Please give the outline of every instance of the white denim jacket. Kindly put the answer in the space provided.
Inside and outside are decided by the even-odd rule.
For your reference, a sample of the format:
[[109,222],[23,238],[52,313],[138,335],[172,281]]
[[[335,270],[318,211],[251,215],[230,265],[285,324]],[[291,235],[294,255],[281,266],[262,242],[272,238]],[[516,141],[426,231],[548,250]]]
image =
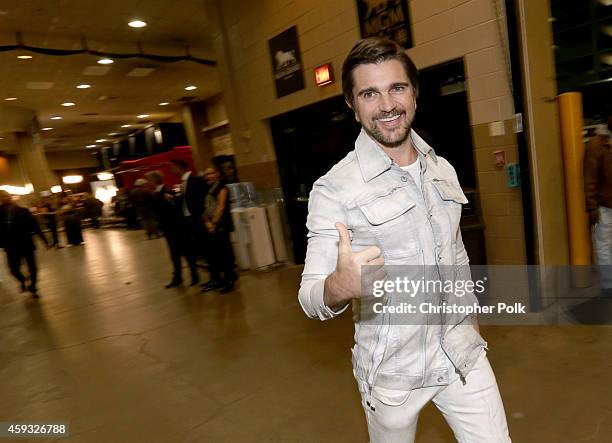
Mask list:
[[[397,166],[363,129],[355,142],[355,149],[315,183],[310,195],[307,223],[308,232],[308,246],[298,299],[307,316],[326,320],[341,314],[347,307],[335,312],[324,304],[324,281],[336,268],[339,235],[334,224],[342,221],[351,232],[353,249],[358,250],[373,245],[381,248],[386,265],[421,265],[438,270],[451,278],[470,279],[468,259],[459,228],[462,206],[467,200],[459,184],[455,170],[444,158],[436,156],[434,150],[412,130],[410,136],[421,166],[421,183],[415,183],[410,173]],[[449,384],[453,370],[464,381],[486,343],[474,328],[472,317],[464,316],[457,320],[420,324],[394,324],[383,316],[374,324],[355,323],[355,345],[352,350],[354,374],[361,389],[372,391],[373,386],[390,389],[409,390],[421,387]],[[478,303],[473,294],[469,294],[460,301],[467,304]],[[447,301],[441,296],[440,303]]]

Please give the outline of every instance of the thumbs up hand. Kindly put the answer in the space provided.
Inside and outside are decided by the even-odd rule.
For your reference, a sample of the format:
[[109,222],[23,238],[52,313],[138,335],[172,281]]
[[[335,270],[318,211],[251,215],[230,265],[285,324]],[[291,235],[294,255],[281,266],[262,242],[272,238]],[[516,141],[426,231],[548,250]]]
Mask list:
[[333,309],[340,308],[352,299],[361,298],[362,280],[362,266],[366,265],[373,266],[380,268],[384,265],[384,259],[381,255],[381,250],[376,246],[371,246],[358,252],[353,251],[348,229],[343,223],[339,222],[335,224],[339,236],[337,266],[335,271],[327,277],[325,282],[324,301],[326,305]]

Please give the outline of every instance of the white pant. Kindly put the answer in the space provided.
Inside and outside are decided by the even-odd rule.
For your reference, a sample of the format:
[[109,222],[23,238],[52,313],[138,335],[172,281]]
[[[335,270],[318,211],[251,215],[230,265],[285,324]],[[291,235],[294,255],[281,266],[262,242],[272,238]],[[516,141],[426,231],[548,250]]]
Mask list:
[[593,237],[597,261],[600,269],[601,287],[605,289],[612,288],[612,208],[599,206],[599,221],[594,227]]
[[371,443],[414,443],[418,417],[421,410],[430,399],[441,412],[454,433],[456,440],[461,443],[506,443],[511,442],[509,435],[503,404],[498,389],[495,377],[484,349],[474,367],[467,376],[465,386],[455,374],[448,386],[439,386],[416,389],[411,391],[399,391],[373,387],[371,406],[374,410],[366,405],[366,394],[362,392],[362,401],[366,414],[369,434]]

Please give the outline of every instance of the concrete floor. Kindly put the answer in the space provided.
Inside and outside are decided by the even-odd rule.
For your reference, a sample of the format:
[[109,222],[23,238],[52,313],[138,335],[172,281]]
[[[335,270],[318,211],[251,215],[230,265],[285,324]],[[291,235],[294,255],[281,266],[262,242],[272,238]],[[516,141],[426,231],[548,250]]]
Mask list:
[[[367,432],[351,370],[349,348],[353,342],[351,316],[324,323],[306,319],[296,301],[300,267],[290,267],[267,273],[243,273],[236,291],[223,297],[217,293],[200,294],[197,288],[163,289],[171,276],[164,240],[145,241],[143,232],[104,230],[86,233],[86,246],[39,252],[41,298],[37,300],[19,293],[13,281],[0,282],[0,421],[63,421],[71,424],[71,436],[61,441],[84,442],[367,442]],[[521,327],[486,326],[482,332],[490,346],[489,357],[497,375],[514,442],[543,443],[612,442],[612,328],[607,326]],[[437,410],[431,405],[421,413],[417,442],[428,443],[454,442],[452,435]]]

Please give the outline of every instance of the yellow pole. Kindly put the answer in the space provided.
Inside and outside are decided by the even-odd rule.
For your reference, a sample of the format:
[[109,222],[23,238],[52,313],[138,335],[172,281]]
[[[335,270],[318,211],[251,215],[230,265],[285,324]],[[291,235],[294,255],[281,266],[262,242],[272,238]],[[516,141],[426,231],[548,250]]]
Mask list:
[[566,205],[571,265],[591,265],[591,242],[588,218],[586,211],[585,202],[583,174],[583,164],[585,149],[582,132],[583,126],[582,94],[575,92],[563,93],[558,97],[559,105],[562,149],[563,153]]

